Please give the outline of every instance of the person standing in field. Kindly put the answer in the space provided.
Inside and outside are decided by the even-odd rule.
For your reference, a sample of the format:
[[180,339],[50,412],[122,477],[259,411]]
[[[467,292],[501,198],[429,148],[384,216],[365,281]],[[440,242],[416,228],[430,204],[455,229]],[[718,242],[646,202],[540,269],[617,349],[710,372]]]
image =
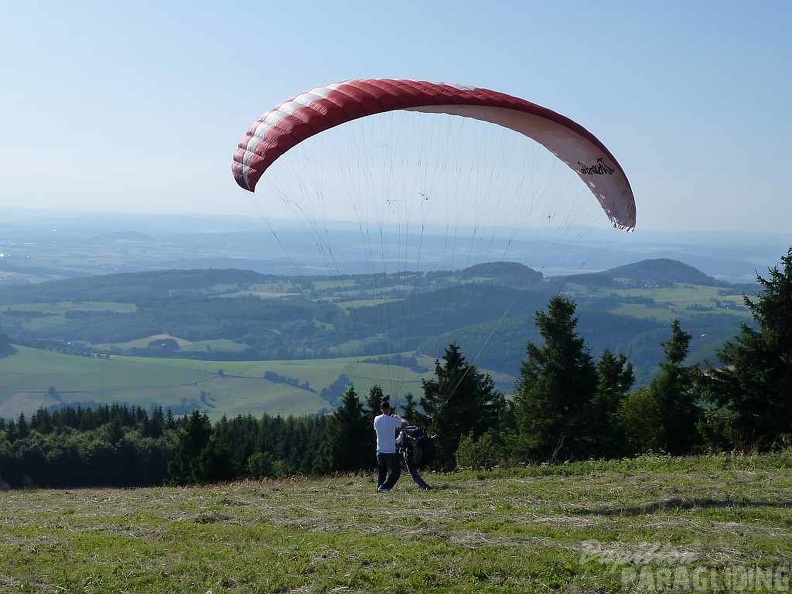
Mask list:
[[401,473],[401,466],[398,458],[396,440],[399,429],[408,424],[405,420],[397,416],[392,409],[387,396],[381,403],[381,414],[375,417],[373,424],[376,435],[376,454],[378,470],[377,492],[386,493],[397,483]]

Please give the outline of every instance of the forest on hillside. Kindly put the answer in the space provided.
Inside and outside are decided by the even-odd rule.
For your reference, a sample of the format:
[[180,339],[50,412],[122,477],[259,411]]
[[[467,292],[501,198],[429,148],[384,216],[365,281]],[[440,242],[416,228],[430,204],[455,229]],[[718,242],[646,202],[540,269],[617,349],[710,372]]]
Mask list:
[[[661,343],[663,356],[658,372],[648,385],[636,389],[633,365],[624,354],[607,350],[595,358],[579,328],[575,301],[557,294],[533,317],[541,340],[528,342],[514,396],[508,400],[495,387],[490,376],[469,361],[457,343],[448,344],[417,399],[409,396],[399,412],[407,422],[424,427],[433,437],[432,458],[421,460],[435,469],[482,468],[597,458],[616,458],[650,452],[682,455],[705,451],[766,451],[792,445],[792,248],[766,278],[759,277],[760,290],[756,298],[744,300],[754,324],[744,326],[718,350],[718,365],[702,366],[687,361],[692,337],[677,319],[671,323],[671,337]],[[349,385],[333,414],[299,417],[241,416],[212,423],[200,410],[177,419],[168,411],[119,405],[99,407],[93,410],[67,406],[55,411],[41,409],[29,419],[22,415],[11,421],[0,421],[0,475],[9,486],[135,485],[204,483],[242,478],[357,471],[373,466],[374,438],[372,423],[387,396],[376,386],[362,397]]]
[[459,343],[467,352],[477,353],[477,363],[488,369],[517,376],[526,340],[538,338],[532,317],[553,295],[564,294],[576,300],[580,325],[595,354],[607,349],[628,353],[642,383],[661,358],[659,342],[671,318],[682,318],[695,338],[691,348],[695,357],[713,356],[715,347],[737,331],[741,322],[749,321],[741,296],[756,289],[752,286],[727,285],[677,261],[649,260],[599,273],[569,277],[549,277],[515,262],[482,264],[461,271],[407,272],[389,276],[373,274],[326,277],[283,277],[238,270],[176,270],[79,278],[0,289],[0,326],[16,345],[107,355],[117,354],[219,360],[313,359],[348,356],[370,356],[409,351],[436,357],[449,342]]

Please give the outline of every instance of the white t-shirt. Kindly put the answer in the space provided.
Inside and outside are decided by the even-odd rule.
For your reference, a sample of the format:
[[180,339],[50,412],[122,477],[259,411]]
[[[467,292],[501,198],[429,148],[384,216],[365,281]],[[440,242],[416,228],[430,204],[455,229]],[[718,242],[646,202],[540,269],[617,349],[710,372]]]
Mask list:
[[377,453],[390,454],[396,453],[396,432],[402,425],[402,421],[397,417],[387,416],[382,414],[375,417],[373,425],[376,433],[377,441]]

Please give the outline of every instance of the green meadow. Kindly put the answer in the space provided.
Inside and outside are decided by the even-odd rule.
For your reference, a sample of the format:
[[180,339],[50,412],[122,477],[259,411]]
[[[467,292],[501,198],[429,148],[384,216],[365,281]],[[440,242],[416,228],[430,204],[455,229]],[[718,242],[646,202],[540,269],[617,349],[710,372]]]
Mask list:
[[16,592],[266,593],[359,592],[443,592],[584,593],[670,591],[788,591],[792,553],[792,451],[770,455],[679,458],[652,456],[632,459],[425,476],[436,489],[422,492],[405,476],[391,493],[377,495],[373,475],[257,481],[188,488],[25,490],[4,493],[0,516],[0,589]]
[[675,319],[683,320],[699,315],[705,311],[716,311],[730,314],[747,321],[750,317],[748,310],[724,309],[726,308],[715,309],[716,301],[731,307],[742,307],[744,304],[742,295],[721,295],[718,287],[687,284],[677,284],[673,287],[645,289],[612,289],[598,292],[602,295],[613,295],[623,298],[640,297],[652,299],[655,303],[649,304],[623,303],[609,310],[615,314],[638,318],[649,318],[671,323]]
[[[360,394],[366,394],[371,386],[378,384],[388,393],[401,396],[409,392],[419,396],[422,378],[428,376],[403,367],[366,362],[356,358],[285,361],[205,361],[181,359],[122,356],[101,359],[21,347],[17,347],[17,353],[0,361],[0,417],[14,417],[21,411],[29,414],[40,407],[63,403],[92,401],[102,403],[124,402],[145,407],[156,404],[176,407],[184,400],[195,402],[212,416],[245,414],[300,415],[314,413],[330,405],[319,396],[322,389],[331,385],[342,375],[348,376]],[[266,371],[307,383],[313,391],[264,379]],[[210,395],[214,408],[201,402],[201,393]],[[433,370],[433,360],[423,357],[420,364]],[[57,398],[50,393],[49,387],[55,387]]]
[[5,311],[33,312],[45,315],[59,316],[72,311],[92,311],[97,312],[110,311],[116,313],[127,313],[134,312],[138,306],[133,304],[114,302],[95,302],[85,301],[75,302],[63,301],[65,302],[47,303],[20,303],[4,307]]

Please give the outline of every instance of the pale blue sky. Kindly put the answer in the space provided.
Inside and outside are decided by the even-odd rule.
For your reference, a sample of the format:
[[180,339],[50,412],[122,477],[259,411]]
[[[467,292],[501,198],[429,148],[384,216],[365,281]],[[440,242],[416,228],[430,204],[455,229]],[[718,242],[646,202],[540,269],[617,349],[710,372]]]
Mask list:
[[581,1],[551,2],[292,2],[65,2],[28,1],[5,4],[0,10],[0,208],[222,213],[249,213],[250,202],[230,177],[230,159],[239,138],[258,115],[292,95],[324,83],[362,77],[412,78],[483,86],[529,99],[573,118],[597,135],[615,153],[631,180],[638,207],[638,229],[726,229],[792,232],[792,185],[789,174],[792,151],[792,2],[601,2]]

